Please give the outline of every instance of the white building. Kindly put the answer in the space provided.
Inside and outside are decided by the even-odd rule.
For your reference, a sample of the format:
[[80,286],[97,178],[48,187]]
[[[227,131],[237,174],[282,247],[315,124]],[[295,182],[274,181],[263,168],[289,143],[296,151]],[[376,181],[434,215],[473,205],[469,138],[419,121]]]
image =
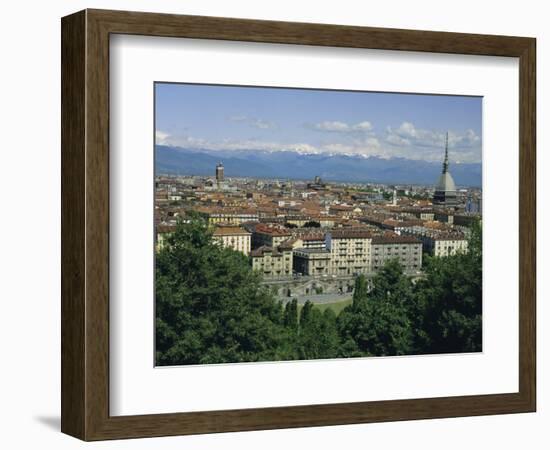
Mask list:
[[457,236],[450,235],[437,237],[433,238],[431,244],[431,248],[429,248],[430,253],[437,257],[441,257],[454,255],[460,252],[464,252],[464,253],[468,251],[468,242],[465,238]]
[[331,255],[331,273],[337,276],[344,276],[371,272],[371,245],[372,237],[371,233],[365,230],[334,230],[326,235],[326,246]]
[[282,279],[292,277],[293,271],[293,251],[291,246],[282,245],[276,248],[267,246],[263,246],[251,252],[252,269],[262,274],[263,279]]
[[449,231],[445,230],[430,229],[425,227],[416,226],[405,229],[403,233],[407,235],[411,235],[415,236],[422,241],[423,246],[423,250],[433,256],[440,257],[455,255],[459,252],[468,252],[468,241],[464,233],[454,230]]
[[221,243],[225,247],[231,248],[242,253],[247,256],[250,254],[251,248],[251,233],[238,226],[217,226],[213,234],[213,239]]

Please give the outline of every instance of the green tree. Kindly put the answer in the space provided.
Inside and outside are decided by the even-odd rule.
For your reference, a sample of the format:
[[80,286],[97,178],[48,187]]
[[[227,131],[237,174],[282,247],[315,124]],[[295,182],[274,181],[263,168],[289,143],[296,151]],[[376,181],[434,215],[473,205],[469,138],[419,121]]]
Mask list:
[[374,278],[372,291],[367,292],[365,281],[358,277],[355,288],[359,288],[359,292],[354,294],[353,303],[344,309],[338,317],[338,327],[341,339],[343,343],[340,352],[342,356],[356,356],[358,352],[363,356],[408,355],[413,347],[413,331],[409,317],[409,304],[413,299],[411,282],[403,273],[402,268],[396,259],[388,262]]
[[305,327],[311,318],[313,307],[313,303],[311,303],[308,299],[303,306],[300,313],[300,320],[299,322],[301,327]]
[[369,289],[368,282],[365,276],[362,274],[356,278],[355,283],[353,297],[352,301],[355,309],[359,309],[360,305],[364,304],[367,300],[368,293]]
[[192,213],[177,226],[157,255],[156,270],[156,356],[158,365],[195,364],[271,360],[281,360],[477,351],[481,351],[482,269],[482,237],[480,223],[471,228],[468,252],[442,258],[426,257],[425,277],[413,286],[397,260],[389,261],[370,282],[363,274],[356,278],[352,303],[337,316],[328,308],[323,312],[309,301],[304,304],[299,315],[297,299],[293,299],[284,306],[267,287],[262,285],[260,275],[252,271],[245,256],[214,241],[207,219]]
[[310,302],[306,301],[301,311],[299,327],[299,332],[296,340],[297,356],[300,359],[311,359],[334,358],[338,356],[339,342],[339,337],[336,325],[336,317],[333,311],[327,308],[323,313]]
[[304,223],[303,228],[320,228],[320,222],[311,220]]
[[212,240],[212,233],[206,220],[193,214],[187,223],[180,222],[172,235],[167,238],[167,245],[157,254],[156,269],[156,356],[158,365],[195,364],[267,360],[277,359],[280,350],[279,345],[285,341],[282,308],[267,289],[261,285],[258,275],[250,269],[247,258],[238,252],[222,247]]
[[471,227],[468,248],[468,252],[459,253],[453,256],[428,258],[426,265],[426,278],[417,284],[416,295],[419,304],[423,307],[421,328],[425,331],[423,351],[433,353],[466,352],[482,351],[482,232],[481,225],[478,221]]
[[285,307],[284,316],[284,325],[288,328],[292,329],[296,329],[298,325],[298,308],[296,299],[292,299],[290,302],[286,303]]

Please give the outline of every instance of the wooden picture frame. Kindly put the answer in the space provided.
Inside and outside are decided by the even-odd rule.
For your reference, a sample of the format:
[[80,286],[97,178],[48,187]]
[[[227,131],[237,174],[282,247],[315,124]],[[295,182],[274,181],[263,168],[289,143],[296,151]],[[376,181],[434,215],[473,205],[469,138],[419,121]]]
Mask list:
[[[344,26],[99,10],[87,10],[62,18],[62,409],[61,426],[64,433],[86,440],[129,438],[376,422],[526,412],[536,411],[536,337],[535,322],[536,257],[535,64],[536,41],[532,38]],[[515,393],[298,406],[131,416],[109,416],[109,35],[118,33],[140,35],[392,50],[477,55],[519,57],[519,123],[520,199],[519,206],[519,391]]]

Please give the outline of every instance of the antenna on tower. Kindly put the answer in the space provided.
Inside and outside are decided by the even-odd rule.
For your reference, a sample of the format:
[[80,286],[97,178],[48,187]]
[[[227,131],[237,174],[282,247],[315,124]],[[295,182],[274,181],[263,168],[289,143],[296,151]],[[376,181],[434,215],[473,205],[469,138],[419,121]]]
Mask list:
[[447,173],[449,164],[448,159],[448,131],[446,132],[445,145],[445,156],[443,166],[443,173]]

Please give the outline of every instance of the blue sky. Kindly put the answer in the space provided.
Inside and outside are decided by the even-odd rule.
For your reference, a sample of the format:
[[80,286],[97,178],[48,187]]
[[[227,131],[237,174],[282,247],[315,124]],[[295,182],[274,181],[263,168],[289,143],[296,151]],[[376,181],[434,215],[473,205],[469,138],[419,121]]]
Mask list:
[[303,153],[318,153],[375,156],[384,158],[399,157],[437,162],[442,159],[445,133],[449,131],[449,151],[451,161],[455,163],[481,162],[481,137],[482,97],[315,90],[162,83],[155,83],[156,144],[217,151],[234,151],[254,149],[265,151],[295,151]]

